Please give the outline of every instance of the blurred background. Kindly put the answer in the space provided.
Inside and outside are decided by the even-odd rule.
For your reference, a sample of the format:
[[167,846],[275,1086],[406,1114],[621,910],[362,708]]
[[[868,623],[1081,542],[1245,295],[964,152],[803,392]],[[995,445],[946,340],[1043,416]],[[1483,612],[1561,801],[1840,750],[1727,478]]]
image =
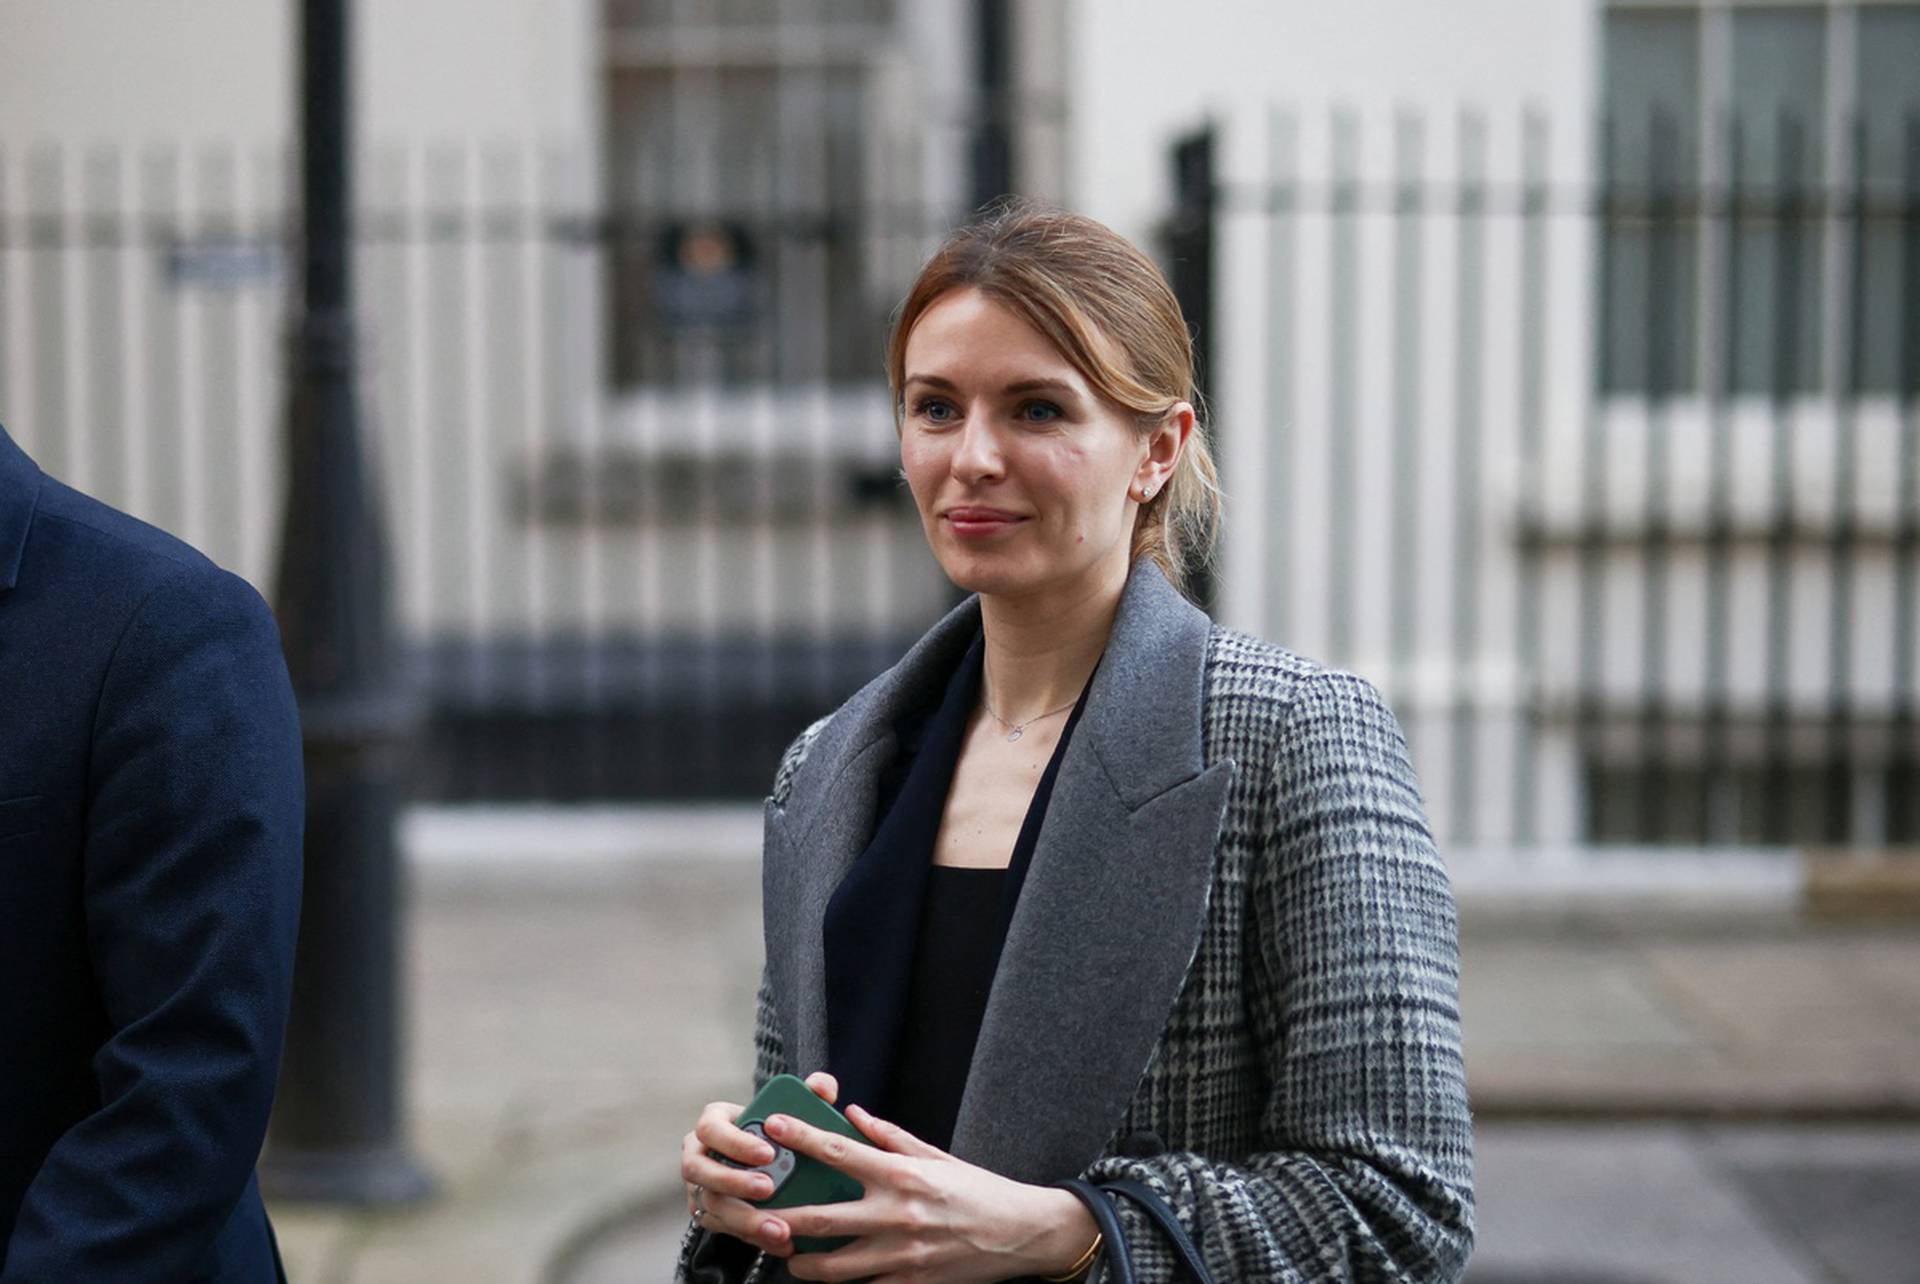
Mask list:
[[[1463,907],[1465,1031],[1480,1131],[1481,1281],[1920,1280],[1920,699],[1920,2],[1361,0],[1339,5],[1193,0],[355,0],[351,48],[362,445],[385,530],[402,667],[424,713],[405,746],[395,1139],[438,1179],[432,1200],[275,1205],[295,1280],[664,1280],[680,1224],[676,1144],[702,1101],[745,1093],[758,935],[758,803],[787,740],[885,666],[956,599],[927,552],[897,465],[881,352],[890,311],[941,234],[1005,192],[1052,199],[1101,219],[1157,255],[1195,326],[1229,513],[1220,564],[1203,591],[1216,618],[1370,677],[1401,716]],[[256,0],[9,0],[0,25],[0,420],[49,473],[178,534],[274,595],[289,490],[287,334],[300,283],[298,11]]]

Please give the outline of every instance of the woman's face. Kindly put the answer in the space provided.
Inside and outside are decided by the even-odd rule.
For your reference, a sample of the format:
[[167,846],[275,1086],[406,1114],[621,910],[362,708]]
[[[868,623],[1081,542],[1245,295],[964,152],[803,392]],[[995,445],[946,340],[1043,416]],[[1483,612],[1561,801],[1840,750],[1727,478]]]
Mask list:
[[1143,437],[1125,412],[1103,400],[1044,336],[1011,311],[969,287],[941,296],[915,323],[905,346],[901,462],[933,552],[948,576],[963,590],[1015,596],[1124,580],[1137,505],[1130,494],[1146,481],[1156,485],[1172,463],[1155,461],[1160,433]]

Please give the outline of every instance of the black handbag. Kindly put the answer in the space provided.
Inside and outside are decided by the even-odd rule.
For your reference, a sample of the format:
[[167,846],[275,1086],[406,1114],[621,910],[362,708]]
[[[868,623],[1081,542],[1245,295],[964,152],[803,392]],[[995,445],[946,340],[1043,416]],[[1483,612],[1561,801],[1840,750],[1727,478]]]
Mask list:
[[1193,1284],[1215,1284],[1199,1251],[1171,1208],[1145,1184],[1133,1179],[1114,1179],[1097,1185],[1077,1177],[1056,1183],[1079,1197],[1092,1216],[1103,1239],[1101,1254],[1097,1261],[1106,1263],[1108,1284],[1135,1284],[1136,1279],[1126,1241],[1114,1203],[1117,1198],[1129,1199],[1149,1215],[1172,1244],[1176,1257]]

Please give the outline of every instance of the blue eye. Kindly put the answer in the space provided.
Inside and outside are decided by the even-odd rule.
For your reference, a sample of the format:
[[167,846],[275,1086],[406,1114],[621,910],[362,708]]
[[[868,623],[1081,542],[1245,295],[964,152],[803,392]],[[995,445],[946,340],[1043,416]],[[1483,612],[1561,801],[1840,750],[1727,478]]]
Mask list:
[[948,413],[953,411],[953,407],[946,401],[933,398],[925,398],[913,405],[913,415],[924,418],[933,423],[941,424],[953,422]]
[[1031,401],[1024,404],[1021,408],[1022,415],[1030,422],[1049,422],[1063,416],[1059,407],[1053,403],[1045,401]]

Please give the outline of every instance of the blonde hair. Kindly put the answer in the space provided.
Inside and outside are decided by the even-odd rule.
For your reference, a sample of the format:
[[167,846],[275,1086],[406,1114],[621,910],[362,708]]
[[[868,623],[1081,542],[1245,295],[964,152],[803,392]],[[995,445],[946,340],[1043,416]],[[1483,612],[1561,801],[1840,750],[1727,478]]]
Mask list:
[[1159,427],[1182,400],[1194,406],[1196,420],[1169,482],[1140,508],[1132,539],[1131,558],[1152,557],[1175,586],[1190,593],[1189,575],[1212,560],[1221,513],[1221,496],[1195,384],[1193,342],[1172,290],[1156,265],[1130,242],[1094,219],[1029,201],[1012,200],[950,234],[923,267],[896,314],[887,349],[887,371],[897,418],[904,414],[902,391],[906,342],[915,324],[934,302],[954,289],[971,288],[1009,309],[1046,337],[1101,397],[1131,414],[1142,436]]

